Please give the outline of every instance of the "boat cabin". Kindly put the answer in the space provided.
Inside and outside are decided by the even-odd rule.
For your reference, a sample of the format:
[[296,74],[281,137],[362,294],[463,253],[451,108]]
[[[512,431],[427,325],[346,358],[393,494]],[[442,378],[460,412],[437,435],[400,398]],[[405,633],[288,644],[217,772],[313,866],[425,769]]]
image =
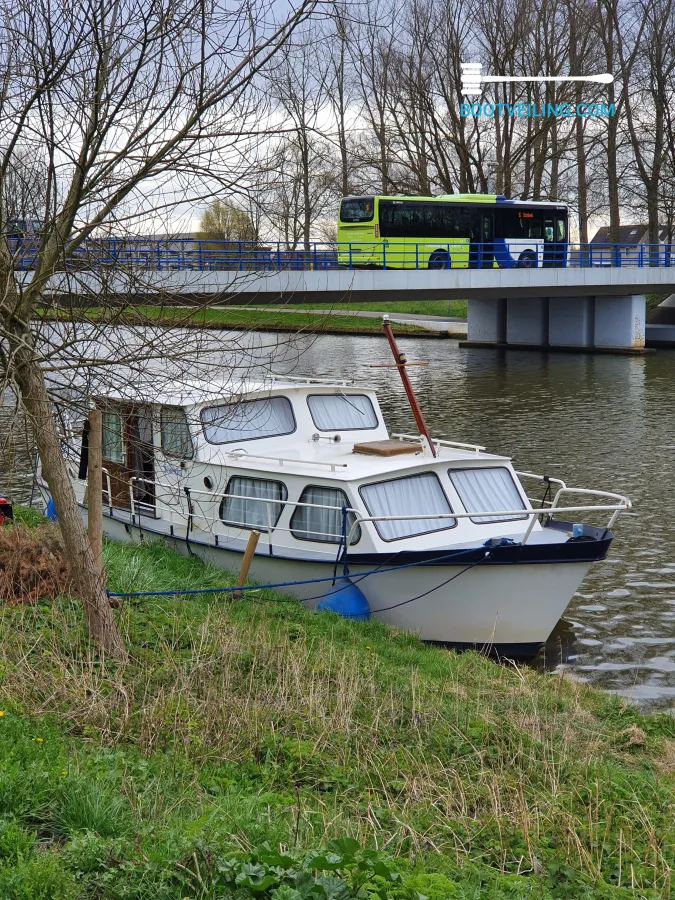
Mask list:
[[[417,549],[442,547],[449,542],[475,546],[496,535],[522,534],[528,528],[530,503],[508,458],[485,453],[481,447],[434,440],[436,457],[422,437],[389,434],[374,390],[338,380],[284,377],[265,382],[247,382],[234,391],[222,385],[191,382],[150,400],[111,395],[96,399],[103,412],[103,500],[110,516],[126,515],[153,530],[181,533],[234,547],[244,544],[251,529],[264,533],[269,552],[289,552],[302,556],[335,556],[335,546],[347,540],[350,548],[369,551]],[[542,526],[533,523],[533,538]],[[86,466],[81,465],[80,478],[86,477]]]

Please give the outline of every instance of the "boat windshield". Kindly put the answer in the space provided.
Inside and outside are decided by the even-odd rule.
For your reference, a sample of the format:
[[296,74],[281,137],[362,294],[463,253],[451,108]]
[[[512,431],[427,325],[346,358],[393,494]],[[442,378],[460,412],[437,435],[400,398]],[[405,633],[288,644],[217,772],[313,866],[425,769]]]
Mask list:
[[204,408],[201,413],[201,421],[206,440],[212,444],[221,444],[285,435],[295,431],[296,423],[291,402],[285,397],[272,397],[264,399],[217,405]]
[[308,395],[307,402],[315,426],[322,431],[373,429],[378,427],[378,419],[370,399],[367,395],[324,394]]

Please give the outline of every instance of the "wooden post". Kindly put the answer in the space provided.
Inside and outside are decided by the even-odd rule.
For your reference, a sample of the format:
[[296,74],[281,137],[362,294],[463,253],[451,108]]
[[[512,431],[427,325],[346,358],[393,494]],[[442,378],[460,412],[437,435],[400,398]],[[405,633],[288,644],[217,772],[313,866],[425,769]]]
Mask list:
[[[236,588],[241,588],[245,583],[260,535],[260,532],[252,530],[250,534],[237,580]],[[241,590],[236,590],[232,593],[235,598],[241,597]]]
[[102,578],[102,411],[94,407],[89,414],[88,471],[88,489],[87,498],[88,532],[89,540],[99,573]]

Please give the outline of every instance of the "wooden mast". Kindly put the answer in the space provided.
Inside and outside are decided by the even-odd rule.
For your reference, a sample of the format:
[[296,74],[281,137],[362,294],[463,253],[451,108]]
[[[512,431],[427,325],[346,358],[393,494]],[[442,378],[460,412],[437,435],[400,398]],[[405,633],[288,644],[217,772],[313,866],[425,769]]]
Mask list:
[[411,383],[406,371],[407,361],[405,354],[399,350],[390,325],[388,315],[383,315],[383,328],[393,354],[408,400],[416,422],[420,435],[425,437],[433,457],[437,456],[436,449],[426,424]]

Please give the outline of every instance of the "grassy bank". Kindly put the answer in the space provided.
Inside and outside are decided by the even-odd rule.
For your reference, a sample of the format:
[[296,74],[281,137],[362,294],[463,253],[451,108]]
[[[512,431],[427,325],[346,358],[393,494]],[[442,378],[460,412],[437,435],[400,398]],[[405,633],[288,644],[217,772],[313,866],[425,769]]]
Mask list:
[[[335,304],[331,309],[338,310],[343,308],[355,311],[370,311],[374,310],[391,313],[428,315],[432,316],[467,317],[468,304],[466,300],[437,301],[423,300],[418,301],[377,303],[355,303]],[[297,306],[308,309],[317,308],[326,308],[326,304],[291,303],[288,307]]]
[[[475,653],[455,655],[373,622],[353,623],[328,614],[308,613],[292,600],[263,592],[234,603],[227,593],[186,598],[167,596],[127,601],[119,616],[132,659],[124,668],[102,662],[87,644],[79,606],[70,599],[0,610],[0,897],[33,900],[262,897],[277,900],[372,898],[408,900],[458,898],[669,898],[674,852],[675,721],[664,715],[643,717],[631,706],[564,678],[492,663]],[[136,547],[106,544],[105,559],[111,590],[164,590],[232,584],[230,576],[154,544]]]
[[[98,322],[107,321],[113,324],[130,324],[145,325],[149,322],[170,326],[220,329],[301,332],[312,334],[382,334],[382,325],[380,320],[347,315],[331,315],[320,312],[299,312],[287,307],[268,307],[264,309],[226,308],[191,310],[185,307],[163,306],[135,306],[131,307],[105,309],[96,307],[77,310],[58,312],[51,310],[42,313],[44,317],[56,317]],[[404,323],[395,325],[397,334],[436,337],[440,336],[412,324]]]

